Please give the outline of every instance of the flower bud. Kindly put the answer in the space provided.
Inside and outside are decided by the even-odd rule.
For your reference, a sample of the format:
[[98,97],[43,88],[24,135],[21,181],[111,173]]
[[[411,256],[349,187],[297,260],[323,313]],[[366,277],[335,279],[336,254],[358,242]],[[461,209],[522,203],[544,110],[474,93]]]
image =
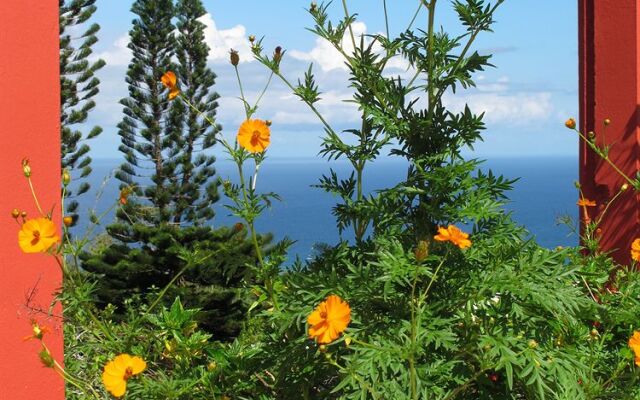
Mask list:
[[21,214],[20,210],[19,210],[16,208],[14,208],[11,212],[11,214],[12,218],[17,219]]
[[345,336],[344,341],[346,347],[349,347],[352,341],[352,338],[349,336]]
[[216,369],[217,368],[217,364],[214,360],[207,365],[207,369],[208,371],[212,371]]
[[73,223],[73,217],[71,216],[64,216],[63,218],[63,222],[66,227],[70,227]]
[[576,189],[581,189],[581,185],[579,181],[574,181],[574,185]]
[[272,124],[272,121],[270,120],[266,120],[265,123],[269,128]]
[[277,46],[274,51],[273,57],[273,61],[276,63],[278,63],[281,61],[282,57],[282,48],[281,46]]
[[28,217],[27,216],[27,212],[26,211],[22,211],[21,213],[21,217],[24,218]]
[[626,183],[625,183],[621,186],[620,190],[622,191],[626,191],[628,189],[629,185]]
[[570,118],[565,122],[565,126],[570,129],[575,129],[576,127],[576,123],[575,119],[571,118]]
[[312,13],[316,12],[317,10],[317,3],[314,1],[312,1],[310,5],[310,7],[309,11]]
[[25,159],[22,160],[22,167],[24,176],[28,178],[31,176],[31,169],[29,164],[29,160],[25,158]]
[[64,186],[66,186],[70,183],[71,179],[71,177],[67,169],[64,169],[62,175],[62,182]]
[[605,126],[606,126],[610,125],[611,121],[609,118],[605,118],[603,122]]
[[248,39],[249,39],[249,41],[253,44],[255,42],[256,38],[254,35],[250,35]]
[[39,353],[39,357],[43,365],[48,368],[54,368],[55,364],[55,361],[53,357],[49,351],[46,347],[43,347]]
[[538,347],[538,342],[536,340],[532,339],[530,341],[529,339],[528,346],[529,348],[534,349]]
[[595,132],[591,131],[589,131],[587,135],[590,140],[593,140],[595,137]]
[[235,225],[234,223],[233,229],[235,232],[239,232],[243,230],[244,229],[244,225],[241,223],[236,223]]
[[425,240],[420,240],[414,252],[414,254],[417,262],[422,262],[428,255],[428,244]]
[[236,50],[232,49],[230,51],[230,62],[234,67],[238,65],[240,61],[239,53]]

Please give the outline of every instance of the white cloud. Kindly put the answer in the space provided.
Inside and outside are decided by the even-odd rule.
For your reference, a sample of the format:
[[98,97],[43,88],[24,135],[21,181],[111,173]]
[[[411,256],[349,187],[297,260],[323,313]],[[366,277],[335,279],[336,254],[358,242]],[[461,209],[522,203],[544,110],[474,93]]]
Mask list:
[[102,59],[106,62],[107,66],[127,66],[131,59],[131,51],[128,47],[129,41],[129,37],[128,33],[117,38],[116,40],[108,50],[98,53],[95,56],[96,59]]
[[448,95],[443,98],[443,102],[446,106],[456,110],[462,110],[466,103],[473,112],[478,113],[486,112],[484,122],[493,123],[501,123],[511,125],[521,125],[537,121],[545,121],[553,116],[553,106],[551,93],[547,92],[510,92],[505,90],[494,92],[477,92],[466,95]]
[[241,25],[237,25],[231,28],[219,30],[211,15],[208,13],[199,18],[199,21],[206,25],[205,32],[205,42],[210,47],[209,60],[213,62],[227,62],[229,59],[229,50],[233,49],[239,52],[240,62],[252,62],[254,59],[250,48],[245,26]]
[[[219,30],[210,14],[206,14],[198,19],[206,26],[204,31],[206,44],[210,47],[210,51],[208,60],[215,63],[222,62],[228,62],[230,48],[239,52],[241,62],[250,62],[254,60],[251,51],[247,37],[246,28],[242,25],[237,25],[231,28]],[[131,51],[128,47],[130,39],[128,33],[121,36],[106,50],[97,54],[96,59],[101,58],[106,61],[107,65],[114,66],[126,66],[130,62],[131,56]]]

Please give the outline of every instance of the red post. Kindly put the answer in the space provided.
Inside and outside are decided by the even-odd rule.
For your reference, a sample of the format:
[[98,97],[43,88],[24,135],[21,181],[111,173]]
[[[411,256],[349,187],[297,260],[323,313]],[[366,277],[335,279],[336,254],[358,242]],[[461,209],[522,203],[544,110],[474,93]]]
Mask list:
[[[30,318],[36,318],[53,331],[46,335],[46,343],[58,361],[62,362],[62,327],[59,319],[51,318],[33,309],[40,307],[48,311],[54,291],[60,287],[61,275],[58,266],[51,256],[40,254],[23,254],[18,245],[17,237],[19,226],[11,217],[12,208],[25,209],[30,217],[37,217],[37,212],[21,168],[21,158],[30,158],[33,172],[33,181],[43,208],[49,210],[55,204],[54,216],[58,216],[60,208],[59,46],[58,1],[22,0],[18,1],[0,1],[0,60],[0,135],[2,139],[0,149],[0,353],[0,399],[23,400],[64,400],[64,382],[53,370],[44,368],[38,357],[40,347],[37,341],[23,341],[31,332]],[[55,225],[60,226],[60,218],[54,218]],[[60,315],[60,309],[54,309],[55,314]]]
[[[609,158],[631,179],[635,178],[640,166],[640,19],[640,0],[579,0],[580,111],[580,127],[582,132],[595,132],[596,142],[600,145],[612,145]],[[623,265],[630,262],[630,245],[635,238],[640,237],[640,199],[631,188],[611,204],[600,225],[601,249],[611,251],[615,260]],[[600,216],[607,204],[626,181],[614,169],[590,150],[583,141],[579,148],[580,170],[580,181],[586,198],[597,201],[597,206],[589,211],[592,220]],[[612,123],[604,130],[603,122],[608,117]]]

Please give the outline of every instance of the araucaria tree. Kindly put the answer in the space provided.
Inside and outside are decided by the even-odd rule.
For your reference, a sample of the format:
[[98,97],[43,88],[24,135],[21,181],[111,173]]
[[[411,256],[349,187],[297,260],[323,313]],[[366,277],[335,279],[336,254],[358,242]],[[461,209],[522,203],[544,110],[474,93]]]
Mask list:
[[[132,194],[121,198],[123,205],[117,210],[117,222],[106,228],[114,242],[84,257],[84,269],[100,276],[96,291],[99,304],[120,306],[135,294],[146,295],[154,288],[171,287],[164,297],[169,302],[179,295],[187,307],[200,309],[200,321],[216,338],[223,339],[237,335],[246,307],[242,287],[251,280],[248,265],[255,263],[255,250],[245,238],[247,233],[243,226],[215,230],[204,224],[214,217],[212,206],[218,198],[213,156],[208,153],[216,141],[215,136],[221,128],[215,121],[218,95],[212,90],[216,75],[206,66],[209,50],[204,41],[204,24],[197,20],[206,13],[200,0],[179,0],[174,7],[172,0],[136,0],[131,9],[137,16],[130,33],[132,56],[126,79],[129,86],[129,97],[122,100],[124,117],[118,126],[121,139],[120,149],[126,159],[115,176],[122,182],[122,190]],[[178,82],[173,91],[168,92],[161,79],[169,71],[174,72]],[[200,109],[202,114],[184,105],[189,104]],[[177,101],[177,94],[185,101]]]
[[126,80],[129,86],[129,97],[122,100],[124,117],[118,125],[118,133],[121,138],[120,151],[124,154],[125,162],[115,176],[126,186],[130,186],[141,201],[130,201],[127,205],[125,223],[112,226],[109,232],[115,237],[122,240],[127,240],[129,227],[132,222],[143,222],[157,224],[170,221],[172,213],[172,202],[178,185],[174,178],[177,167],[177,159],[180,153],[178,137],[182,116],[180,110],[172,109],[172,103],[168,100],[160,78],[167,70],[173,69],[172,59],[175,48],[174,26],[172,22],[174,11],[172,0],[137,0],[132,7],[132,12],[138,16],[133,22],[129,46],[133,55],[127,71]]
[[61,165],[69,174],[78,180],[79,184],[67,189],[64,194],[68,200],[65,211],[73,217],[73,222],[77,221],[78,202],[74,199],[89,190],[90,184],[84,180],[91,172],[91,159],[88,154],[90,147],[85,141],[96,137],[103,131],[98,125],[85,133],[78,125],[86,123],[90,112],[96,105],[93,98],[99,91],[99,80],[94,73],[105,65],[104,60],[90,61],[93,46],[98,40],[96,35],[101,27],[95,23],[86,26],[96,10],[95,0],[59,0],[60,47],[61,131]]
[[[179,223],[184,221],[196,224],[211,219],[214,215],[211,205],[219,199],[218,190],[219,181],[212,179],[215,173],[213,166],[215,158],[205,152],[215,144],[215,136],[222,128],[218,125],[211,125],[207,120],[215,122],[218,94],[211,91],[217,75],[206,65],[209,49],[205,42],[204,31],[205,25],[197,19],[207,14],[200,0],[179,0],[176,9],[178,35],[176,42],[176,55],[178,60],[177,73],[184,86],[182,94],[199,112],[192,108],[185,109],[182,130],[183,134],[178,137],[178,145],[181,150],[178,160],[179,168],[177,176],[178,193],[175,199],[174,222]],[[184,102],[175,102],[175,109],[184,108]]]

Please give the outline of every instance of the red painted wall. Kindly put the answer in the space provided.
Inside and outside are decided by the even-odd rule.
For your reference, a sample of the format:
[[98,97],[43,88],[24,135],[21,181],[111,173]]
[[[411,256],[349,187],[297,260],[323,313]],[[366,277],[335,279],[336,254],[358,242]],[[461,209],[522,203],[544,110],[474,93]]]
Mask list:
[[[640,0],[579,0],[580,34],[580,127],[583,132],[594,131],[599,145],[616,143],[611,147],[610,158],[629,177],[634,178],[640,166],[639,142],[640,136],[640,78]],[[619,262],[625,264],[630,262],[630,246],[633,239],[640,236],[640,208],[639,197],[631,189],[618,198],[604,217],[601,227],[601,248],[606,251],[613,251],[613,256]],[[596,218],[624,181],[613,169],[588,149],[586,143],[580,143],[580,180],[586,197],[596,201],[598,206],[590,210],[591,219]],[[611,124],[604,134],[602,122],[606,118],[611,118]]]
[[54,222],[59,226],[60,163],[58,25],[58,1],[30,0],[11,1],[1,0],[0,7],[0,106],[0,320],[0,399],[13,400],[59,400],[64,398],[64,386],[62,380],[53,370],[44,368],[38,358],[39,344],[35,341],[24,342],[23,337],[31,333],[30,319],[35,316],[53,328],[53,332],[46,336],[46,342],[58,360],[62,361],[62,332],[59,320],[49,320],[28,310],[26,297],[35,287],[36,293],[32,305],[48,309],[54,291],[59,287],[61,279],[58,267],[52,257],[41,254],[23,254],[18,246],[17,235],[19,227],[9,214],[13,208],[25,209],[33,218],[37,213],[21,168],[21,158],[28,157],[31,161],[33,178],[43,209],[56,205]]

